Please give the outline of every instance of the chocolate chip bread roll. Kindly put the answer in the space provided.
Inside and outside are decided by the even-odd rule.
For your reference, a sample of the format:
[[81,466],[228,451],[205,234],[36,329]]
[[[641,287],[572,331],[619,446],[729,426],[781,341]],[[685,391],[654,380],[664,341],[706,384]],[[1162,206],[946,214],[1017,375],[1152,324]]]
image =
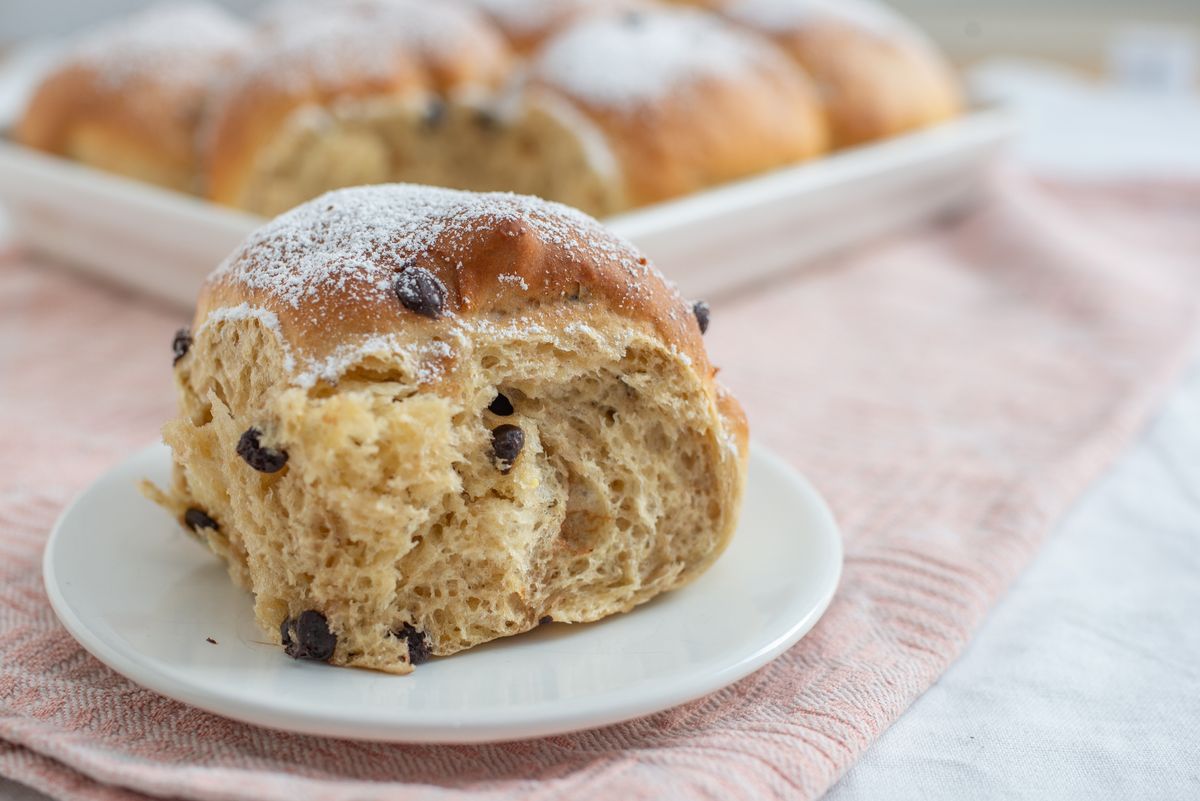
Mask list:
[[69,48],[63,61],[40,83],[16,128],[16,138],[28,146],[126,176],[184,191],[196,191],[200,156],[196,143],[197,130],[217,78],[250,51],[252,39],[248,27],[214,6],[197,3],[159,5],[97,30]]
[[393,181],[404,174],[410,156],[396,142],[408,129],[425,129],[435,122],[447,99],[469,97],[492,91],[506,80],[513,65],[511,53],[497,30],[469,8],[452,3],[428,3],[417,0],[345,0],[339,3],[286,2],[264,13],[262,41],[250,58],[229,76],[206,126],[207,194],[212,200],[266,215],[276,214],[336,187]]
[[702,0],[705,4],[741,25],[772,38],[813,76],[821,92],[836,146],[841,147],[879,139],[931,125],[957,115],[962,109],[961,87],[952,69],[921,31],[882,4],[863,0]]
[[[413,7],[411,0],[348,0],[326,15],[272,13],[266,28],[275,38],[235,76],[229,98],[220,104],[211,141],[210,194],[216,200],[264,214],[274,214],[330,188],[359,184],[401,181],[480,191],[516,191],[566,203],[595,215],[607,215],[818,155],[827,145],[827,133],[817,97],[802,70],[766,40],[701,11],[658,8],[617,13],[609,6],[567,16],[582,18],[550,37],[518,71],[497,31],[467,9],[449,4]],[[443,66],[440,80],[429,80],[433,57]]]
[[226,561],[234,579],[254,593],[257,621],[292,656],[401,674],[432,654],[445,655],[536,627],[540,621],[583,622],[622,612],[695,578],[719,556],[734,531],[744,480],[747,429],[739,404],[716,383],[701,340],[708,307],[686,303],[635,249],[574,209],[526,197],[388,184],[333,192],[291,211],[257,231],[211,275],[199,298],[192,333],[181,332],[173,345],[180,413],[163,431],[176,461],[171,488],[150,493]]
[[736,28],[714,16],[689,9],[658,8],[618,13],[593,13],[549,38],[532,56],[520,86],[499,101],[481,105],[450,103],[433,129],[410,129],[401,146],[413,167],[399,176],[406,180],[475,190],[510,190],[556,200],[601,217],[667,199],[818,155],[827,145],[827,131],[816,93],[801,70],[767,40]]

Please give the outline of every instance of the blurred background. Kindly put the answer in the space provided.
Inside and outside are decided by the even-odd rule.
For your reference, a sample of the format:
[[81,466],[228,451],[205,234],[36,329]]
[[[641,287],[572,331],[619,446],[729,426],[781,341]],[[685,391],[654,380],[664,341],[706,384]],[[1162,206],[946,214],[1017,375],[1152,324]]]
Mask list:
[[[1022,114],[1025,134],[1015,149],[1017,158],[1041,170],[1070,176],[1106,177],[1200,175],[1200,0],[891,0],[889,4],[922,27],[962,70],[977,102],[1006,102]],[[151,4],[148,0],[0,0],[0,119],[9,120],[23,104],[28,81],[4,80],[14,62],[33,67],[52,50],[46,43],[71,32]],[[250,14],[264,4],[261,0],[216,0],[231,9]]]
[[[954,60],[965,67],[1000,55],[1053,60],[1094,76],[1115,76],[1153,88],[1179,89],[1196,87],[1200,44],[1200,0],[891,0],[891,5],[926,29]],[[0,3],[0,46],[10,46],[26,38],[59,34],[150,4],[142,0],[5,0]],[[230,9],[251,11],[263,4],[255,0],[222,0]]]

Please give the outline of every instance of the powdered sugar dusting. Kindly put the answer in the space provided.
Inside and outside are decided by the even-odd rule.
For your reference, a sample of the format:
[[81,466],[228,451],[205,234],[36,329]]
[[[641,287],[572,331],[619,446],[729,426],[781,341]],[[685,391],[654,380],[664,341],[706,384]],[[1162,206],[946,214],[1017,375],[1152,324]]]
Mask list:
[[[720,439],[723,447],[720,453],[723,462],[727,457],[736,460],[740,459],[740,450],[738,440],[733,431],[722,420],[719,424]],[[721,420],[720,415],[717,420]]]
[[132,81],[149,77],[178,85],[202,86],[209,83],[222,62],[230,62],[250,48],[251,36],[248,27],[216,6],[198,2],[158,4],[130,17],[100,28],[81,40],[73,56],[74,63],[96,71],[102,81],[116,89]]
[[667,9],[588,18],[552,38],[531,66],[535,77],[588,104],[620,108],[653,102],[705,79],[740,76],[762,63],[762,51],[769,48],[755,35],[736,30],[713,15],[693,10]]
[[238,305],[214,309],[205,318],[200,329],[233,321],[256,320],[277,337],[284,353],[284,369],[291,374],[290,384],[309,389],[319,381],[334,383],[351,367],[372,356],[387,359],[402,353],[413,367],[416,380],[421,384],[434,382],[443,375],[445,366],[454,356],[454,348],[450,343],[440,340],[430,340],[402,346],[399,337],[393,334],[372,335],[358,341],[345,343],[326,356],[317,358],[296,355],[283,335],[277,315],[273,311],[244,302]]
[[301,89],[313,81],[326,85],[335,85],[349,78],[368,79],[383,79],[397,73],[406,48],[379,28],[368,25],[356,18],[336,15],[320,21],[310,17],[307,24],[296,23],[288,26],[246,64],[246,73],[257,78],[268,78],[273,85],[285,88]]
[[907,27],[899,16],[880,4],[861,0],[734,0],[722,6],[722,13],[753,28],[770,32],[781,33],[796,30],[812,22],[824,19],[834,19],[874,33],[886,35]]
[[449,343],[439,340],[432,340],[404,346],[396,335],[383,334],[370,336],[361,341],[344,344],[323,359],[308,359],[292,378],[292,384],[304,388],[310,388],[320,381],[335,384],[349,368],[371,357],[389,359],[399,354],[413,366],[416,382],[423,384],[432,383],[443,376],[446,365],[454,354],[454,349]]
[[574,17],[604,9],[617,8],[632,5],[632,0],[467,0],[470,4],[485,12],[507,31],[516,36],[526,36],[537,35],[555,28]]
[[341,2],[278,2],[263,12],[261,18],[268,44],[248,63],[248,74],[269,79],[275,86],[299,87],[313,81],[334,86],[349,80],[386,79],[407,68],[423,69],[424,62],[449,62],[468,47],[503,50],[502,42],[473,11],[453,3],[432,3],[415,0],[345,0]]
[[684,364],[689,367],[693,364],[691,357],[686,353],[679,349],[675,344],[671,344],[670,348],[673,355],[677,358]]
[[264,327],[276,335],[284,349],[284,368],[290,372],[295,371],[296,365],[295,358],[287,344],[282,332],[277,315],[272,311],[244,302],[236,306],[224,307],[213,310],[206,317],[202,324],[201,329],[210,325],[215,325],[228,321],[241,321],[252,319],[259,321]]
[[585,323],[578,321],[570,321],[564,327],[564,332],[570,335],[583,336],[590,337],[594,339],[600,339],[599,334],[592,327]]
[[[513,337],[547,333],[538,324],[526,319],[491,319],[475,313],[460,317],[451,302],[437,319],[446,323],[436,338],[414,342],[388,331],[402,312],[396,292],[397,281],[417,271],[406,268],[425,265],[450,284],[447,270],[458,271],[461,286],[479,253],[479,235],[527,233],[543,244],[557,248],[561,257],[604,272],[607,301],[617,309],[634,309],[657,298],[664,279],[631,245],[579,211],[561,204],[509,193],[473,193],[418,185],[392,184],[336,190],[304,204],[259,228],[210,277],[210,281],[238,287],[254,296],[261,307],[245,303],[211,312],[208,322],[255,317],[282,337],[277,313],[310,332],[341,323],[348,305],[370,315],[374,306],[385,309],[384,331],[364,334],[316,355],[287,350],[294,384],[307,388],[319,381],[336,381],[347,369],[372,355],[401,356],[422,382],[436,381],[456,350],[473,333],[506,331]],[[499,284],[531,292],[528,278],[513,272],[496,276]],[[567,333],[587,335],[591,330],[577,320],[566,322]],[[669,306],[683,304],[676,291]]]
[[524,291],[528,291],[529,287],[525,279],[518,275],[514,274],[501,274],[496,278],[502,283],[516,286]]
[[[295,310],[306,304],[319,310],[321,294],[333,290],[352,293],[361,302],[379,302],[391,295],[398,270],[412,260],[428,255],[436,242],[442,255],[453,259],[470,237],[512,222],[530,225],[539,238],[581,258],[613,263],[628,275],[627,292],[631,297],[642,291],[642,284],[652,269],[628,244],[582,213],[564,205],[508,193],[474,193],[397,183],[332,191],[289,212],[260,228],[213,273],[212,280],[226,280],[268,295]],[[465,269],[460,258],[455,269]]]

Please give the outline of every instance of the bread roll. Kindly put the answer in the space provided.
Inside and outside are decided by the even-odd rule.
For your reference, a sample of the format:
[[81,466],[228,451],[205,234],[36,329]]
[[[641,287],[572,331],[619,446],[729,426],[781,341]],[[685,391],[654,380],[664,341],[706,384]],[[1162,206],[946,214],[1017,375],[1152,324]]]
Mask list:
[[196,133],[215,79],[250,50],[251,36],[247,27],[215,7],[198,3],[159,5],[93,32],[69,50],[63,62],[40,83],[16,129],[16,139],[29,146],[137,179],[185,191],[195,191],[198,168]]
[[267,13],[265,43],[232,77],[216,106],[206,141],[209,153],[207,190],[210,199],[266,215],[276,214],[332,188],[393,180],[404,164],[394,145],[395,131],[418,127],[441,107],[445,98],[468,96],[495,88],[506,79],[512,66],[511,54],[499,33],[471,10],[452,3],[425,3],[418,0],[350,0],[334,4],[289,3]]
[[817,98],[800,70],[766,40],[737,30],[713,16],[679,8],[592,15],[550,38],[532,57],[523,81],[500,99],[449,103],[434,124],[398,130],[397,151],[407,155],[397,179],[474,190],[510,190],[556,200],[601,217],[810,157],[824,149],[826,134]]
[[532,59],[529,93],[559,99],[576,109],[599,129],[615,156],[626,206],[644,205],[812,157],[826,150],[827,133],[816,95],[805,75],[788,63],[787,57],[764,39],[730,27],[709,14],[688,9],[668,8],[589,18],[552,37]]
[[705,0],[707,4],[735,22],[770,37],[796,59],[814,78],[823,99],[837,148],[888,137],[943,121],[960,113],[962,106],[961,90],[954,72],[938,51],[918,29],[886,7],[868,0]]
[[540,92],[526,92],[519,85],[511,91],[495,97],[449,99],[433,114],[405,126],[392,127],[394,180],[477,191],[512,191],[558,201],[599,217],[628,209],[632,204],[615,151],[601,129],[587,115],[563,99]]
[[147,491],[225,560],[234,579],[254,593],[257,622],[292,656],[404,674],[430,654],[444,655],[536,627],[541,621],[585,622],[622,612],[695,578],[715,560],[732,536],[742,492],[747,443],[746,422],[738,403],[716,383],[701,340],[708,309],[687,304],[632,247],[573,209],[522,196],[474,194],[402,184],[334,191],[288,213],[256,232],[211,275],[199,298],[192,333],[180,332],[174,345],[180,414],[163,429],[176,461],[171,488]]

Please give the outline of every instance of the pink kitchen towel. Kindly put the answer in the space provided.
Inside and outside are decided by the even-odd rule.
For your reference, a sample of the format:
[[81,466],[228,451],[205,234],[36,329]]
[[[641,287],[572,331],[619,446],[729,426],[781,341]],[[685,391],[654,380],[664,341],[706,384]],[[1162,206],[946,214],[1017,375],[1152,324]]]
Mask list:
[[812,798],[821,794],[947,667],[1065,510],[1139,430],[1191,352],[1200,295],[1200,185],[1094,186],[1049,184],[1010,174],[998,176],[986,198],[973,210],[715,306],[708,341],[723,378],[743,398],[755,437],[780,451],[825,493],[845,531],[846,563],[842,587],[824,619],[800,644],[751,677],[697,702],[623,725],[535,741],[479,746],[406,746],[319,739],[246,726],[181,705],[131,684],[83,652],[57,623],[42,590],[39,561],[46,534],[66,502],[102,470],[152,439],[171,408],[169,339],[186,315],[10,254],[0,259],[0,773],[63,799],[135,799],[146,795],[212,799],[513,799]]

